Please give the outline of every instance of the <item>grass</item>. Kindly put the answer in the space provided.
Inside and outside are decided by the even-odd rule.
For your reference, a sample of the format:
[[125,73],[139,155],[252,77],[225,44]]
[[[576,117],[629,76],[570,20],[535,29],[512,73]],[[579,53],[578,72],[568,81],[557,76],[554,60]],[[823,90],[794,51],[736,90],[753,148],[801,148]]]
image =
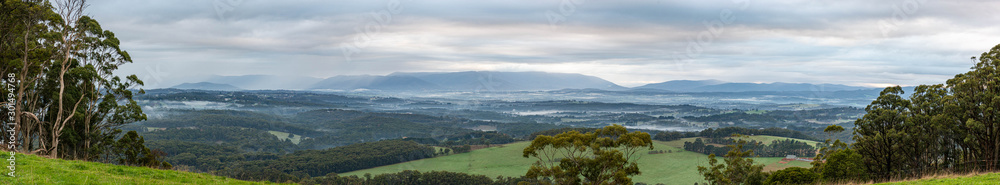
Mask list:
[[993,185],[1000,184],[1000,173],[991,173],[989,174],[963,174],[941,175],[925,177],[917,180],[904,181],[881,183],[875,185],[910,185],[917,184],[915,185],[929,184],[960,185]]
[[293,144],[299,144],[303,136],[299,135],[292,134],[293,137],[291,138],[288,137],[290,133],[283,132],[277,131],[268,131],[268,133],[269,133],[276,136],[277,138],[281,140],[290,139]]
[[816,141],[815,141],[800,139],[789,138],[776,136],[759,135],[756,135],[752,136],[747,136],[752,140],[754,140],[762,142],[769,145],[772,141],[779,140],[783,140],[790,139],[801,142],[804,142],[810,145],[815,147],[817,143],[820,143]]
[[[344,176],[356,175],[360,177],[367,173],[374,175],[386,173],[395,173],[405,170],[461,172],[465,173],[485,175],[489,177],[504,176],[522,176],[536,159],[522,157],[523,149],[528,146],[531,142],[519,142],[500,146],[476,150],[472,152],[419,160],[338,174]],[[697,166],[707,166],[707,155],[685,151],[679,148],[668,145],[669,142],[654,141],[654,150],[672,151],[671,153],[653,154],[648,154],[648,150],[639,151],[642,158],[638,161],[642,174],[634,177],[633,182],[644,182],[650,184],[662,183],[667,184],[692,184],[696,182],[703,182],[703,177],[697,173]],[[755,158],[757,164],[770,164],[779,162],[782,157],[773,157],[771,158]],[[800,166],[805,165],[800,163],[790,163],[779,168],[791,166]]]
[[83,185],[92,184],[236,184],[240,185],[245,184],[249,185],[258,184],[274,184],[272,183],[252,182],[200,173],[196,173],[167,170],[161,170],[142,167],[123,166],[92,162],[56,159],[50,159],[33,155],[15,154],[15,177],[8,176],[7,160],[11,156],[6,152],[2,152],[0,158],[4,159],[4,165],[0,179],[0,184],[79,184]]

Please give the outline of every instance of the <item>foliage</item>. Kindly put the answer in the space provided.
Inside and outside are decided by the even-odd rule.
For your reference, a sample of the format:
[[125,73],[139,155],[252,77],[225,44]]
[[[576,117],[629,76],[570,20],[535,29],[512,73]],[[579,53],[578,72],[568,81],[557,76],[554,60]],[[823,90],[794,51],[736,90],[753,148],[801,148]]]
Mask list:
[[140,136],[134,131],[130,131],[121,137],[114,146],[114,153],[118,155],[116,156],[118,164],[136,166],[145,166],[164,169],[170,169],[173,167],[170,163],[162,161],[163,156],[167,154],[159,150],[151,150],[144,145],[144,138]]
[[523,158],[534,157],[540,159],[526,172],[526,177],[530,178],[547,177],[552,178],[557,184],[602,184],[606,183],[617,184],[632,184],[631,176],[641,174],[636,161],[638,157],[637,152],[640,147],[648,147],[652,149],[652,141],[649,134],[641,132],[628,132],[625,127],[618,125],[612,125],[585,134],[575,131],[569,131],[553,136],[540,135],[536,137],[530,145],[524,149]]
[[727,146],[732,148],[724,157],[724,164],[720,163],[714,154],[708,155],[709,161],[708,167],[698,166],[698,171],[710,184],[717,185],[744,184],[758,184],[766,179],[762,173],[763,165],[754,165],[752,158],[754,154],[753,150],[744,150],[743,148],[748,142],[741,139],[734,145]]
[[925,174],[943,172],[965,172],[979,170],[990,171],[1000,169],[1000,123],[997,119],[1000,111],[1000,84],[1000,44],[980,56],[973,70],[948,80],[946,85],[919,85],[908,99],[900,96],[904,93],[899,86],[886,88],[877,99],[865,109],[867,114],[856,122],[854,147],[864,160],[864,165],[874,180],[879,181],[895,178],[920,177]]
[[521,177],[517,178],[505,177],[498,177],[495,180],[483,175],[476,175],[461,173],[439,171],[423,172],[408,170],[399,172],[375,175],[374,177],[370,177],[360,178],[356,176],[341,176],[332,173],[325,176],[310,179],[300,182],[305,185],[320,184],[396,184],[419,185],[469,185],[473,184],[478,185],[515,185],[520,183],[541,184],[547,184],[547,182]]
[[821,173],[823,179],[827,181],[831,181],[835,182],[840,181],[862,181],[867,179],[868,174],[865,169],[862,156],[852,149],[846,149],[842,150],[839,150],[830,154],[826,157],[826,161],[822,168]]
[[324,175],[331,173],[339,173],[380,166],[426,158],[433,157],[435,152],[433,148],[410,141],[392,140],[362,143],[322,150],[307,150],[299,151],[272,159],[259,159],[235,162],[229,165],[218,173],[230,177],[247,180],[268,180],[280,182]]
[[[782,140],[775,140],[768,144],[754,140],[748,140],[744,148],[752,150],[760,157],[784,157],[788,155],[809,156],[814,155],[815,151],[814,147],[804,142],[790,139],[786,139]],[[698,138],[693,142],[684,142],[684,150],[706,154],[725,155],[731,148],[727,146],[718,147],[715,145],[732,145],[737,143],[738,139],[728,138],[709,138],[704,141],[700,138]]]
[[819,179],[819,175],[812,171],[808,169],[799,167],[791,167],[782,170],[776,171],[770,174],[764,184],[786,185],[797,184],[811,184]]
[[120,42],[113,32],[103,29],[97,20],[85,15],[86,1],[74,0],[57,1],[55,8],[47,1],[31,1],[5,0],[0,2],[0,11],[4,12],[0,19],[4,26],[0,31],[1,48],[0,53],[0,73],[19,83],[6,85],[0,92],[11,95],[13,111],[8,113],[18,125],[8,129],[16,131],[2,133],[2,138],[11,138],[19,145],[16,149],[4,147],[5,150],[14,150],[48,155],[54,157],[169,168],[169,164],[159,161],[161,152],[143,147],[143,140],[134,133],[126,134],[116,141],[121,133],[120,127],[129,123],[145,120],[146,116],[132,96],[144,93],[140,86],[144,84],[136,75],[118,76],[114,73],[121,65],[133,62],[128,53],[119,46]]

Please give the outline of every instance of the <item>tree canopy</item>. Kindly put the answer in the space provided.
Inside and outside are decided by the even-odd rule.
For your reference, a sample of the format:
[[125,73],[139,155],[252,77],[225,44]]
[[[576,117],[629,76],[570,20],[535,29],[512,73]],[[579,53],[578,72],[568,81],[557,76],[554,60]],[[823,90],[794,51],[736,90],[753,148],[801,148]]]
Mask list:
[[553,136],[539,135],[532,141],[531,145],[525,148],[523,154],[525,158],[534,157],[539,160],[532,165],[526,174],[527,178],[549,177],[559,184],[632,184],[631,177],[641,173],[636,162],[639,157],[639,149],[647,147],[653,149],[651,137],[648,133],[640,132],[628,132],[625,127],[618,125],[612,125],[586,133],[581,133],[577,131],[569,131]]

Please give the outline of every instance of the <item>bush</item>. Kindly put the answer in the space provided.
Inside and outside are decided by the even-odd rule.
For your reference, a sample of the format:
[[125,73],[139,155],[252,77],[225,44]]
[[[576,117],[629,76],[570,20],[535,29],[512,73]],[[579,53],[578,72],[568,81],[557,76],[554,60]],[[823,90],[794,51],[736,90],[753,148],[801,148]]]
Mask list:
[[766,184],[810,184],[814,182],[819,178],[819,174],[815,173],[808,169],[799,167],[791,167],[785,169],[773,172],[766,180]]
[[827,181],[832,181],[855,180],[855,181],[866,180],[866,170],[865,170],[862,156],[853,149],[845,149],[830,154],[827,161],[823,166],[821,174],[823,179]]

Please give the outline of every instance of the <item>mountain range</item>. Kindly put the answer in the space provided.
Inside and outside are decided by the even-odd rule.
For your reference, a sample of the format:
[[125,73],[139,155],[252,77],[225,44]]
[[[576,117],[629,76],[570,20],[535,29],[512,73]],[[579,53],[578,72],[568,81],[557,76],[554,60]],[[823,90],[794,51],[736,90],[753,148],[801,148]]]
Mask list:
[[819,84],[797,83],[784,83],[780,82],[770,83],[732,83],[715,80],[676,80],[666,82],[649,84],[633,88],[634,89],[651,89],[664,90],[678,92],[752,92],[775,91],[779,92],[792,91],[821,91],[825,92],[834,91],[848,91],[868,89],[873,88],[865,87],[851,86],[835,84]]
[[201,83],[184,83],[173,88],[214,90],[237,89],[278,89],[301,90],[357,90],[361,89],[385,91],[539,91],[569,89],[594,89],[618,91],[625,90],[684,92],[749,92],[774,91],[778,92],[791,91],[846,91],[872,89],[867,87],[863,87],[831,84],[785,83],[780,82],[770,83],[737,83],[714,80],[678,80],[654,83],[632,88],[623,87],[598,77],[571,73],[523,72],[466,71],[464,72],[423,72],[409,73],[399,72],[386,75],[364,75],[336,76],[324,79],[309,77],[295,77],[260,75],[230,76],[211,76]]

